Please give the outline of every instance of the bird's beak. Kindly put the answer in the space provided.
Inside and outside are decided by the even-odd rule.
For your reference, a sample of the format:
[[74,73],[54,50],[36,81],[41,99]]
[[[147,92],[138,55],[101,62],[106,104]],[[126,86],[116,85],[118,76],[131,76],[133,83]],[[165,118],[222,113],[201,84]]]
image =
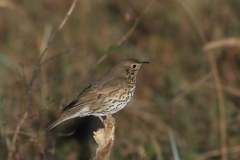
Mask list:
[[150,63],[151,62],[144,61],[146,62],[141,62],[142,65],[146,65]]

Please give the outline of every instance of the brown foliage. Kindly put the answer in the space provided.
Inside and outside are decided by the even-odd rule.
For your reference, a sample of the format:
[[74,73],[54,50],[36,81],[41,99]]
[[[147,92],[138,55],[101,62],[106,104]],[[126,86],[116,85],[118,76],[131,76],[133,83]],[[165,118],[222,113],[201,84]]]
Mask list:
[[99,127],[99,120],[93,117],[86,117],[67,121],[57,127],[46,135],[42,134],[44,127],[58,117],[61,109],[77,96],[81,91],[114,65],[117,60],[129,57],[150,61],[150,65],[139,72],[138,77],[136,92],[130,103],[121,111],[114,115],[116,122],[115,139],[111,154],[111,159],[173,159],[167,128],[172,128],[181,159],[207,159],[211,160],[222,159],[235,160],[240,159],[239,139],[240,91],[240,59],[239,52],[240,18],[239,1],[227,1],[223,0],[215,1],[202,0],[174,1],[141,1],[137,0],[127,1],[118,0],[110,1],[64,0],[59,2],[43,0],[26,0],[14,1],[0,1],[0,77],[0,159],[48,159],[53,160],[59,157],[63,159],[89,159],[95,157],[96,146],[92,142],[92,131]]

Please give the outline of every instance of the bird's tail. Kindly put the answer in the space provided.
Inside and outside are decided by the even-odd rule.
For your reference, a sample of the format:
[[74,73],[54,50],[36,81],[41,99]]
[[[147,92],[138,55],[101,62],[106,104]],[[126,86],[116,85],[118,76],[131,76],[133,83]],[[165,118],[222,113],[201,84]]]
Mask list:
[[44,132],[46,133],[47,132],[61,123],[66,120],[69,119],[66,115],[65,117],[66,114],[63,115],[58,119],[54,122],[45,128]]

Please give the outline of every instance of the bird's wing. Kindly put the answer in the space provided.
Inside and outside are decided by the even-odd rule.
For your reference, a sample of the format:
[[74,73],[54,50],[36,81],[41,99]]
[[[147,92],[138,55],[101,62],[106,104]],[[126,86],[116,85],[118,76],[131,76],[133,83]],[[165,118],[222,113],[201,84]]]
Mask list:
[[116,92],[128,84],[125,78],[116,78],[111,80],[110,80],[100,86],[97,87],[93,85],[91,85],[88,87],[74,100],[62,110],[62,113],[84,105],[89,102],[102,98],[106,97],[110,94],[112,94]]
[[80,93],[78,97],[65,107],[62,109],[62,113],[63,113],[79,105],[79,103],[83,97],[86,97],[85,101],[85,103],[87,99],[92,100],[90,99],[94,99],[94,97],[92,98],[89,96],[88,96],[92,89],[91,90],[92,85],[88,86],[85,90]]

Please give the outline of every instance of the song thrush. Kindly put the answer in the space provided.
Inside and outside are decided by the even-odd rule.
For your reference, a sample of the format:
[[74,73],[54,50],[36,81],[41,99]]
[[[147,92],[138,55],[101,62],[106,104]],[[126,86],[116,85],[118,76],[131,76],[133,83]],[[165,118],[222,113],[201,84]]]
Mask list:
[[78,117],[82,117],[92,115],[97,116],[102,120],[101,116],[105,116],[109,113],[112,114],[117,112],[123,108],[131,99],[134,93],[136,85],[136,76],[140,68],[144,65],[148,64],[150,62],[141,62],[135,59],[129,58],[127,59],[123,59],[117,62],[113,68],[107,72],[83,91],[79,96],[62,110],[63,115],[58,119],[46,128],[45,133],[62,122],[72,118]]

